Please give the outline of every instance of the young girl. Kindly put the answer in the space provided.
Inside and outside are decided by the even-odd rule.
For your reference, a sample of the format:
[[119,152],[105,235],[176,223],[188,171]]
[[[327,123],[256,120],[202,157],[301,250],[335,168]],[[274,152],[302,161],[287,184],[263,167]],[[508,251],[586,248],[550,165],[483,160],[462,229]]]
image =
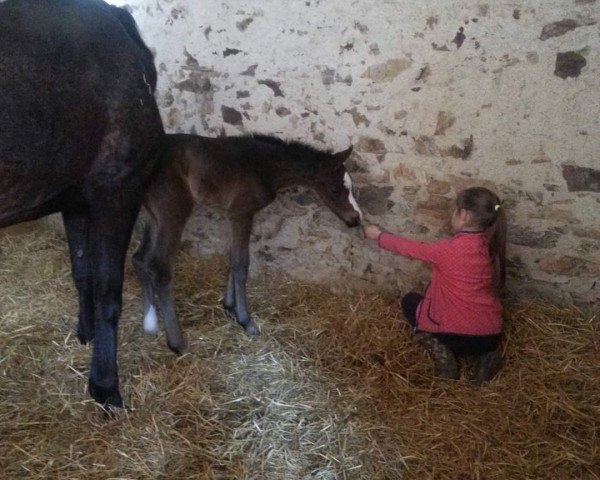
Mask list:
[[379,246],[396,254],[428,262],[432,265],[431,280],[423,295],[411,291],[401,299],[403,313],[416,332],[417,340],[429,347],[432,353],[436,375],[457,380],[459,373],[456,356],[475,356],[476,362],[471,381],[478,384],[493,378],[500,368],[501,356],[499,351],[502,323],[502,308],[499,297],[505,282],[505,261],[506,221],[501,201],[495,194],[485,188],[475,187],[462,191],[458,196],[452,219],[453,238],[427,243],[407,240],[381,231],[376,225],[365,226],[365,233],[368,238],[378,241]]

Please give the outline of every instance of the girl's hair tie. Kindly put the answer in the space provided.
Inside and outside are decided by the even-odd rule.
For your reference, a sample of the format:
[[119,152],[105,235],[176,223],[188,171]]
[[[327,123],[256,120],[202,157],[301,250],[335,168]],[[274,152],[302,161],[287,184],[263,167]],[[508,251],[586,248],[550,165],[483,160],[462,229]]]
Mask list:
[[499,203],[494,206],[494,210],[497,212],[503,205],[504,202],[501,200],[500,199]]

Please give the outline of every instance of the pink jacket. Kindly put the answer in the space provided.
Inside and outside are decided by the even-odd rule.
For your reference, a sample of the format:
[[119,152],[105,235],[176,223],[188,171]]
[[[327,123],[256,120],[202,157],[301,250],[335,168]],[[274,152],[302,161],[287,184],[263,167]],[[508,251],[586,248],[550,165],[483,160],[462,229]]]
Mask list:
[[382,233],[378,240],[379,246],[396,254],[428,262],[432,265],[431,280],[417,309],[417,330],[434,333],[447,333],[469,335],[491,335],[500,333],[502,324],[502,308],[499,300],[493,292],[493,273],[488,251],[487,236],[481,232],[460,232],[450,239],[426,243],[407,240],[387,233]]

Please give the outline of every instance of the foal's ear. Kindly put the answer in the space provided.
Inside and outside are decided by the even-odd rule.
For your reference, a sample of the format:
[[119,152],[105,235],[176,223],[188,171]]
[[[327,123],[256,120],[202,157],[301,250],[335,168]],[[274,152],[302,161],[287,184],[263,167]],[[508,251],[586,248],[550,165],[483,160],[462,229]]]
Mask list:
[[351,154],[353,150],[353,146],[352,145],[347,149],[333,154],[333,156],[338,164],[340,164],[347,160]]

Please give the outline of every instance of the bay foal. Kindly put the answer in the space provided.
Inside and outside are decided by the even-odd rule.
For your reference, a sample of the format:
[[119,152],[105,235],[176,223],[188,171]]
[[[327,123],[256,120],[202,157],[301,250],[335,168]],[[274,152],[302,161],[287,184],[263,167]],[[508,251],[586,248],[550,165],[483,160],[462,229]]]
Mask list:
[[147,189],[144,204],[148,217],[141,243],[133,258],[133,264],[142,286],[144,329],[149,333],[157,333],[157,314],[153,302],[156,293],[164,323],[168,347],[180,354],[186,346],[176,318],[173,299],[172,264],[185,226],[197,201],[216,206],[223,210],[229,222],[231,231],[228,278],[223,303],[226,314],[235,320],[252,336],[259,332],[248,311],[246,297],[246,283],[249,265],[249,242],[254,215],[275,200],[278,190],[294,185],[302,185],[312,187],[328,207],[350,227],[359,225],[362,215],[353,195],[351,179],[343,164],[352,151],[352,147],[338,153],[322,151],[296,141],[287,142],[274,137],[262,135],[210,138],[193,135],[167,135],[161,152],[161,169]]

